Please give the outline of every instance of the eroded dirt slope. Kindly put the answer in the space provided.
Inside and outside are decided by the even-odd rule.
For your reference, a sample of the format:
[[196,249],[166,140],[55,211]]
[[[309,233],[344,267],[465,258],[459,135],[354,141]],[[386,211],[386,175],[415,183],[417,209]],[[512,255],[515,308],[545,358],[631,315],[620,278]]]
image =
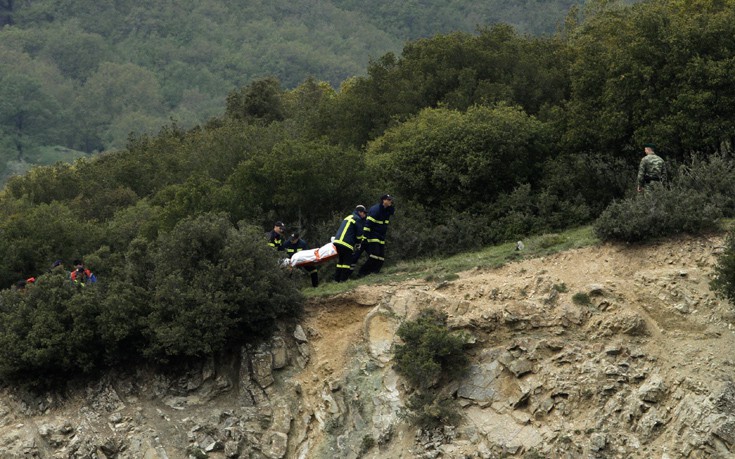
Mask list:
[[[457,431],[432,443],[414,437],[402,426],[398,436],[371,450],[367,457],[498,457],[502,455],[538,454],[543,457],[731,457],[735,439],[732,433],[735,406],[732,399],[735,343],[733,307],[715,296],[709,286],[717,256],[723,249],[721,237],[684,239],[648,246],[601,245],[513,263],[498,269],[476,269],[462,273],[457,280],[438,284],[421,280],[360,287],[336,298],[316,300],[309,303],[304,326],[310,333],[314,364],[298,377],[309,393],[318,394],[325,379],[349,381],[351,368],[360,363],[360,348],[389,367],[390,345],[396,342],[396,326],[425,306],[447,311],[451,327],[471,332],[474,342],[470,349],[474,374],[456,384],[454,396],[462,408],[463,422]],[[399,381],[396,387],[403,397],[412,390]],[[584,296],[590,299],[588,305],[578,300]]]

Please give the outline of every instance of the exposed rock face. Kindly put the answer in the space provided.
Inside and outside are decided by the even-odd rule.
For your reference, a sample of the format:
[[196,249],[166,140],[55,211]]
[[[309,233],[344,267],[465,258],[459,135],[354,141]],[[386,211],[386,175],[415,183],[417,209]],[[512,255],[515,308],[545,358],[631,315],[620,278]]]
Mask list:
[[[613,458],[725,458],[735,456],[735,337],[732,330],[732,307],[718,300],[707,287],[718,241],[686,240],[638,250],[612,247],[591,248],[516,263],[500,269],[466,272],[457,280],[435,284],[420,280],[386,287],[361,286],[335,298],[311,300],[303,323],[284,324],[270,343],[165,372],[141,368],[134,374],[115,371],[93,384],[66,388],[62,394],[25,394],[7,387],[0,392],[0,458],[117,458],[121,459],[236,458],[494,458],[498,457]],[[407,424],[400,414],[411,390],[390,366],[398,326],[428,306],[448,313],[450,327],[470,334],[471,369],[447,388],[463,417],[458,425],[425,432]]]

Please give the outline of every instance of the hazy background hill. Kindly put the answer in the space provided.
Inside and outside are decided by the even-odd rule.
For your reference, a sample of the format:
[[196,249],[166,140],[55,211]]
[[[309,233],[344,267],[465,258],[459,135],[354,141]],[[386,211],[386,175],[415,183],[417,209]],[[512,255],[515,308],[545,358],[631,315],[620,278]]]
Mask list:
[[185,129],[221,113],[226,93],[257,78],[273,75],[287,88],[293,88],[310,76],[338,88],[348,77],[364,74],[368,61],[389,52],[399,53],[406,41],[454,31],[470,32],[502,21],[513,25],[520,33],[547,34],[554,32],[571,7],[584,0],[507,1],[433,0],[396,2],[381,0],[377,1],[333,0],[317,2],[279,0],[227,2],[221,0],[141,2],[129,0],[70,0],[0,1],[0,178],[27,170],[32,164],[48,164],[99,151],[124,147],[130,132],[153,133],[172,119]]

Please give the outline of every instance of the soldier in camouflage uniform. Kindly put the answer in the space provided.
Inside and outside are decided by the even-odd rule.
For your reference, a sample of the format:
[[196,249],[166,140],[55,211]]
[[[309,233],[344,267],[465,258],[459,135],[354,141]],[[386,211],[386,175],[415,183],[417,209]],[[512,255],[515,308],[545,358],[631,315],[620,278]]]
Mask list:
[[663,180],[664,162],[662,158],[655,154],[655,144],[645,144],[644,146],[645,156],[641,159],[637,179],[637,191],[641,192],[652,182],[659,182]]

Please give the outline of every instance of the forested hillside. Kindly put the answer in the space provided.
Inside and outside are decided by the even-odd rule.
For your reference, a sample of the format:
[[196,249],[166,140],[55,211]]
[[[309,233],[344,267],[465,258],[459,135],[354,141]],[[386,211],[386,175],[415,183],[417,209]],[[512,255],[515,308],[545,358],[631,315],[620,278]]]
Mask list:
[[389,2],[385,1],[358,2],[339,0],[316,2],[279,0],[227,2],[221,0],[142,2],[130,1],[52,0],[0,1],[0,184],[8,174],[26,170],[31,164],[51,164],[57,160],[69,161],[83,154],[124,147],[129,133],[155,133],[172,118],[185,129],[220,114],[226,93],[265,76],[276,76],[285,88],[293,88],[310,76],[338,88],[346,78],[364,74],[369,60],[390,52],[398,53],[406,41],[456,31],[470,32],[502,21],[514,25],[522,32],[537,34],[553,32],[572,6],[583,0],[556,0],[505,2],[497,0],[480,2],[466,0]]
[[[592,222],[603,239],[636,242],[681,232],[696,233],[717,227],[719,218],[735,216],[735,164],[731,158],[735,135],[735,9],[732,2],[654,0],[627,7],[600,1],[585,17],[551,36],[531,37],[503,24],[474,33],[454,32],[408,42],[400,54],[386,53],[367,66],[364,76],[348,79],[337,92],[330,84],[309,77],[290,90],[276,78],[257,79],[228,93],[221,114],[192,129],[172,123],[155,135],[132,136],[126,148],[67,164],[39,167],[9,181],[0,198],[0,310],[0,377],[52,376],[75,370],[90,371],[122,360],[143,358],[159,361],[206,355],[266,332],[278,317],[299,313],[299,283],[277,268],[277,254],[268,248],[262,234],[280,219],[314,246],[325,243],[356,204],[373,205],[386,191],[395,195],[397,209],[388,234],[388,261],[444,255]],[[666,162],[666,180],[636,195],[636,169],[644,143],[652,142]],[[60,271],[48,269],[55,260],[83,259],[100,279],[94,287],[74,288]],[[8,288],[31,275],[38,280],[24,289]],[[327,280],[332,267],[326,265],[320,273]]]

